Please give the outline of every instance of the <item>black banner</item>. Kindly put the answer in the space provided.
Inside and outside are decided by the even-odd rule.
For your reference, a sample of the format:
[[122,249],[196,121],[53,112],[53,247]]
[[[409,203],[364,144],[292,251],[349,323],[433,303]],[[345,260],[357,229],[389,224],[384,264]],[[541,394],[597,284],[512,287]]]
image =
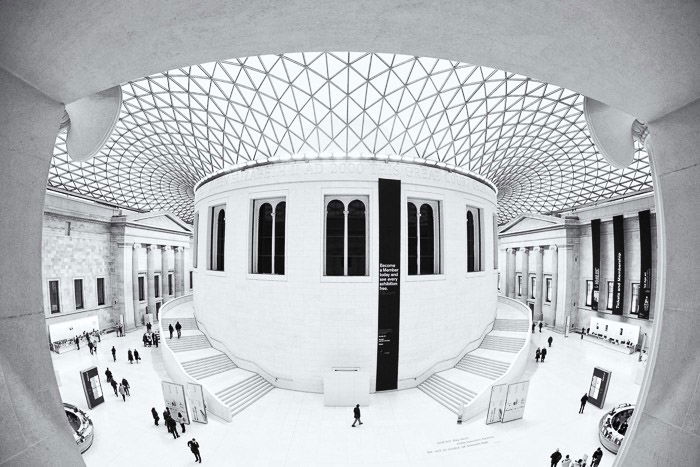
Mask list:
[[640,234],[640,278],[638,302],[638,318],[649,319],[651,291],[652,268],[651,251],[651,214],[649,209],[638,213]]
[[613,290],[613,300],[612,313],[616,315],[623,315],[624,291],[624,270],[625,266],[624,255],[623,215],[613,216],[613,230],[614,252],[614,268],[613,275],[614,279]]
[[592,252],[592,265],[593,269],[592,274],[592,279],[593,283],[591,305],[591,310],[598,310],[598,306],[600,286],[600,219],[592,219],[591,224]]
[[379,249],[378,325],[377,356],[376,391],[397,389],[399,352],[400,285],[401,205],[401,180],[379,179],[378,184]]
[[606,398],[611,376],[611,371],[596,367],[595,366],[592,378],[588,393],[588,401],[599,408],[603,408]]

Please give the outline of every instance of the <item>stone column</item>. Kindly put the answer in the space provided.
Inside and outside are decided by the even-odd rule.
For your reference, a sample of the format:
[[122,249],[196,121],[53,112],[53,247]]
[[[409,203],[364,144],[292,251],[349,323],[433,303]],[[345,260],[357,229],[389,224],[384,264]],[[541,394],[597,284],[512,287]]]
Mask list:
[[[557,315],[558,283],[558,249],[556,245],[551,245],[549,248],[552,254],[551,273],[551,300],[550,305],[552,309],[554,320],[553,324],[558,331],[563,331],[566,325],[565,317],[563,321]],[[546,294],[546,287],[545,292]]]
[[544,248],[539,246],[532,248],[535,255],[535,271],[536,275],[535,280],[535,289],[534,293],[535,297],[534,310],[535,319],[544,321],[543,311],[542,306],[546,289],[544,285],[543,274],[543,260]]
[[147,313],[151,313],[155,316],[156,299],[155,294],[155,251],[157,247],[156,245],[148,245],[147,248],[147,307],[148,305]]
[[132,290],[133,312],[133,326],[138,328],[140,311],[138,278],[139,274],[139,251],[142,245],[135,243],[132,250]]
[[521,299],[526,305],[529,297],[529,252],[528,247],[521,247],[522,255],[521,261],[522,281],[522,286],[521,290],[522,294]]
[[164,244],[161,248],[161,296],[165,301],[165,298],[169,296],[168,282],[169,268],[169,253],[170,247]]
[[174,247],[174,267],[175,297],[183,296],[184,291],[184,247]]
[[509,268],[510,272],[507,279],[509,283],[508,296],[512,298],[516,297],[515,291],[516,283],[516,249],[510,247],[509,252],[507,259],[507,263],[510,267]]

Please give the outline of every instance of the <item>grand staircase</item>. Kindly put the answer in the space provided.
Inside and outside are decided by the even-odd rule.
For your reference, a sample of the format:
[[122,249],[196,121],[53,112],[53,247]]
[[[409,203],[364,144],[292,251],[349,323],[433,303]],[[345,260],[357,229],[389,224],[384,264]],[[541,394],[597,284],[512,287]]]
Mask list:
[[477,394],[475,391],[468,389],[450,381],[436,373],[417,387],[423,392],[454,413],[458,414],[462,412],[462,407],[470,402]]
[[479,348],[504,352],[517,353],[522,348],[526,341],[525,338],[519,338],[489,335],[486,335]]
[[223,389],[217,392],[216,396],[222,400],[230,410],[232,417],[239,413],[259,399],[272,390],[274,387],[258,374],[252,373],[252,375],[244,380]]
[[491,358],[483,357],[469,353],[465,355],[455,367],[466,372],[487,378],[493,380],[497,379],[501,376],[508,370],[510,363],[504,361],[496,360]]
[[202,379],[237,368],[236,364],[225,354],[220,352],[216,354],[205,357],[185,362],[181,362],[181,364],[187,373],[195,379]]
[[195,335],[185,335],[179,338],[175,336],[171,339],[166,337],[166,344],[175,352],[183,352],[210,348],[211,346],[210,342],[204,334],[197,334]]

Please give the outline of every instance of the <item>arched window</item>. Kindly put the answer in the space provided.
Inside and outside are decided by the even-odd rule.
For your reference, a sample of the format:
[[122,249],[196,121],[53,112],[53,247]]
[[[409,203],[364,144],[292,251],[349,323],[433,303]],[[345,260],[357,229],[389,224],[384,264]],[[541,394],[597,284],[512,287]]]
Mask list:
[[408,236],[408,275],[428,275],[441,273],[440,227],[439,202],[430,200],[409,200],[407,208]]
[[467,206],[466,224],[467,232],[467,272],[471,272],[482,271],[482,263],[483,265],[482,254],[481,209]]
[[216,271],[224,271],[224,252],[225,230],[225,205],[219,205],[211,208],[210,212],[209,233],[209,269]]
[[285,268],[285,232],[286,204],[283,198],[255,200],[254,205],[253,240],[252,272],[258,274],[284,274]]
[[367,197],[347,196],[333,196],[326,198],[325,251],[325,260],[324,271],[326,276],[363,276],[367,275]]

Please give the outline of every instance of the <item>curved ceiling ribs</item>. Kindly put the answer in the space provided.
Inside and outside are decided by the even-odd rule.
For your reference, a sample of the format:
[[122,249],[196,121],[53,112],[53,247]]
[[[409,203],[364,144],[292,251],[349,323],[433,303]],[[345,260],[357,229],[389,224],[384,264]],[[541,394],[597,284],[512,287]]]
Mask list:
[[197,181],[213,172],[245,162],[289,155],[328,153],[343,155],[391,154],[410,159],[419,158],[469,169],[491,180],[499,189],[499,223],[503,223],[525,211],[549,212],[650,189],[652,184],[647,154],[638,145],[632,166],[617,170],[605,162],[593,144],[584,117],[582,96],[572,91],[507,72],[446,60],[387,54],[343,53],[300,53],[248,57],[180,68],[124,84],[121,114],[115,130],[97,157],[84,163],[74,163],[66,153],[65,132],[58,135],[47,185],[116,204],[146,210],[170,210],[190,223],[193,216],[192,189]]

